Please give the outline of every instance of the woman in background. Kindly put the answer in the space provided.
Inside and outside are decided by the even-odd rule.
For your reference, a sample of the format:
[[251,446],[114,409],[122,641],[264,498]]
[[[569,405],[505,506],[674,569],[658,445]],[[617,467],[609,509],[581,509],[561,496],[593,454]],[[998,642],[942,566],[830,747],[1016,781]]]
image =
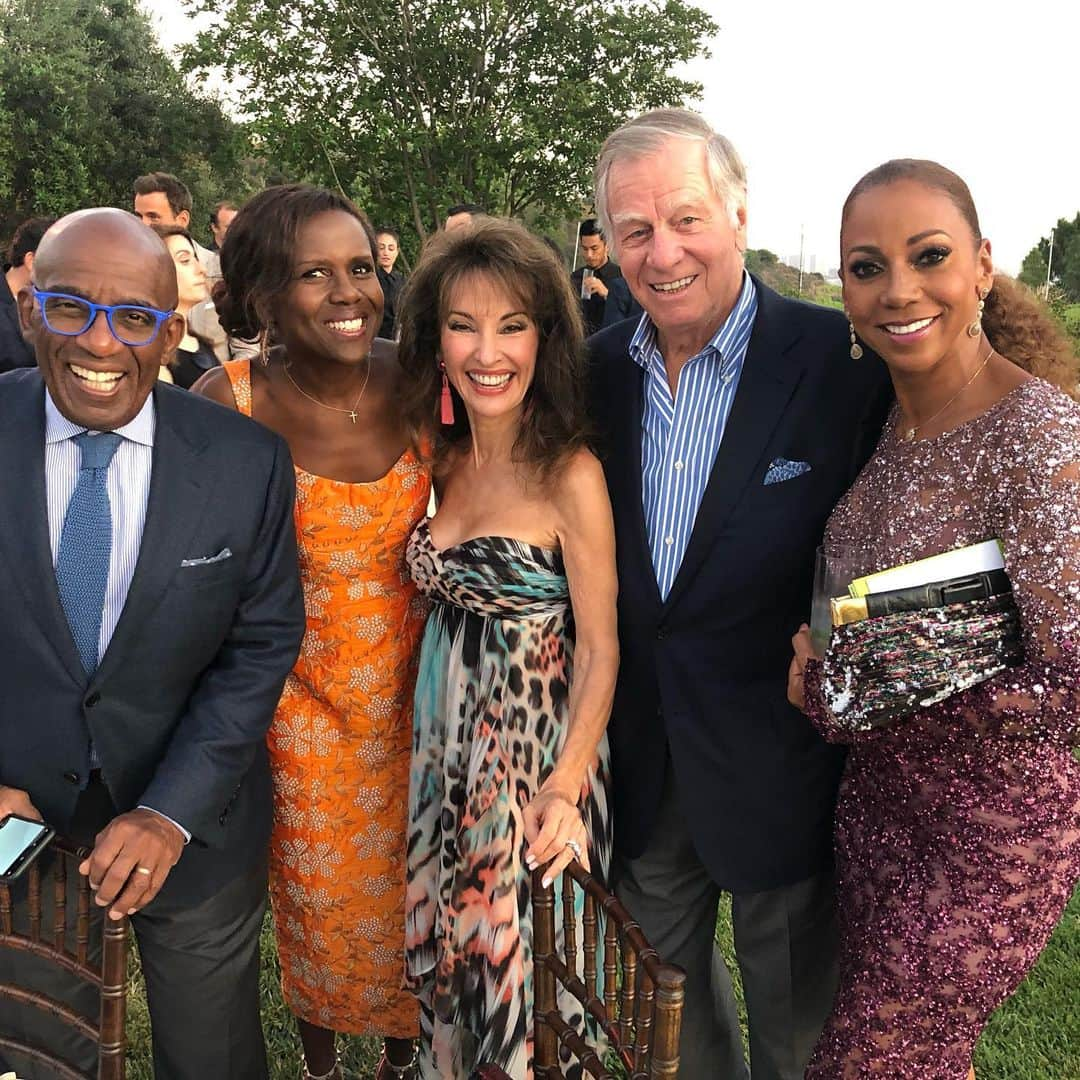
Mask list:
[[[411,1076],[412,1043],[417,1029],[417,1004],[401,987],[404,928],[405,839],[415,655],[426,609],[405,567],[405,543],[428,506],[429,473],[413,451],[399,404],[402,388],[396,359],[371,349],[384,307],[375,271],[375,240],[365,216],[336,193],[299,184],[267,189],[245,205],[231,225],[215,297],[226,330],[240,338],[263,338],[265,363],[234,360],[202,381],[197,390],[260,421],[285,437],[297,471],[296,526],[308,622],[301,656],[287,683],[268,738],[275,786],[275,821],[270,850],[271,891],[285,999],[299,1020],[307,1079],[342,1076],[335,1054],[335,1032],[383,1036],[386,1043],[376,1080]],[[264,348],[268,336],[280,347]]]
[[217,366],[219,362],[210,343],[192,330],[189,320],[192,309],[206,301],[209,296],[209,286],[206,274],[199,261],[193,238],[187,230],[179,226],[153,225],[153,229],[163,238],[173,260],[176,271],[178,288],[178,302],[176,310],[185,317],[185,335],[167,369],[170,380],[184,389],[189,389],[207,371]]
[[852,737],[829,710],[805,627],[796,638],[788,693],[829,740],[852,743],[839,798],[836,830],[842,978],[833,1010],[806,1075],[811,1080],[887,1077],[908,1080],[959,1080],[969,1074],[975,1043],[991,1012],[1014,992],[1041,952],[1080,876],[1080,765],[1073,756],[1080,714],[1080,409],[1062,390],[1075,394],[1080,374],[1075,356],[1052,321],[1018,285],[995,274],[969,190],[959,176],[930,161],[898,160],[876,168],[856,184],[844,207],[841,236],[843,288],[856,356],[856,334],[886,361],[898,399],[877,451],[828,521],[827,544],[859,547],[868,573],[989,539],[1000,539],[1023,627],[1025,663],[886,727]]
[[[467,229],[441,234],[429,243],[403,295],[401,353],[408,413],[415,432],[427,431],[440,415],[434,462],[439,511],[414,531],[408,556],[412,577],[434,606],[425,631],[416,694],[409,820],[406,975],[421,1004],[420,1076],[465,1080],[479,1064],[499,1066],[514,1080],[532,1077],[532,868],[546,863],[549,881],[575,856],[603,880],[611,854],[606,728],[618,664],[613,523],[601,467],[584,443],[582,320],[564,269],[543,242],[512,221],[486,220]],[[580,1008],[567,1021],[581,1025]]]

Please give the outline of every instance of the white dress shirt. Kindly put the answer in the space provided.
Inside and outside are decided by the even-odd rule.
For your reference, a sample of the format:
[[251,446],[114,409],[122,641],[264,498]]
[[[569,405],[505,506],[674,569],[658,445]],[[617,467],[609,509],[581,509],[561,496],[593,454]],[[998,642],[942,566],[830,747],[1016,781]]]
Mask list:
[[[99,662],[105,655],[126,601],[138,558],[146,517],[152,467],[153,446],[156,423],[153,397],[149,396],[138,414],[127,424],[114,430],[122,439],[108,467],[106,484],[111,510],[112,542],[98,650]],[[46,389],[45,402],[45,478],[50,544],[54,570],[57,562],[64,519],[81,471],[81,451],[74,438],[87,430],[62,416]],[[181,825],[165,815],[160,815],[176,825],[188,840],[191,836]],[[97,767],[97,759],[91,746],[92,767]]]

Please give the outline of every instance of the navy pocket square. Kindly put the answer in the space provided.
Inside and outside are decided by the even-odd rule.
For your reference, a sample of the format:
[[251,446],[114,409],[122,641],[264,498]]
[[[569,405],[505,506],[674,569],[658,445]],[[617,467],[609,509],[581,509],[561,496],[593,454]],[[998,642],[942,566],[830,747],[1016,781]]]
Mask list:
[[804,461],[793,461],[782,458],[777,458],[768,467],[764,480],[765,485],[776,484],[800,476],[812,470],[810,464]]
[[185,568],[208,565],[222,562],[232,557],[232,552],[227,546],[220,551],[217,555],[186,559],[181,562],[181,568]]

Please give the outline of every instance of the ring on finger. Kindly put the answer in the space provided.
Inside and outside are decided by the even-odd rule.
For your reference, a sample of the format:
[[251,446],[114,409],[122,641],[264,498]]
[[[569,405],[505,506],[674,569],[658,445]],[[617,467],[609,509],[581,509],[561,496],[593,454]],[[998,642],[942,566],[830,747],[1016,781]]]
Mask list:
[[142,875],[148,876],[152,876],[153,871],[146,867],[139,865],[134,868],[136,873]]
[[569,847],[572,851],[576,859],[580,861],[582,857],[582,849],[580,844],[576,840],[568,839],[564,842],[564,846]]

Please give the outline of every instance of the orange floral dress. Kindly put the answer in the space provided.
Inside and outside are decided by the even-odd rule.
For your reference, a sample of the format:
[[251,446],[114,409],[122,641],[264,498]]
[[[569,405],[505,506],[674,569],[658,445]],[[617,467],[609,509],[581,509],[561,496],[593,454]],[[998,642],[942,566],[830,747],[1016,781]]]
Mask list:
[[[316,476],[297,468],[296,527],[308,625],[300,657],[285,686],[268,739],[274,783],[275,816],[270,851],[270,888],[285,999],[298,1018],[341,1033],[410,1038],[418,1034],[417,1000],[402,989],[406,832],[416,656],[427,610],[405,566],[405,547],[415,526],[426,514],[430,488],[429,472],[408,450],[382,479],[369,483],[347,483]],[[239,412],[252,415],[250,361],[224,363]]]

